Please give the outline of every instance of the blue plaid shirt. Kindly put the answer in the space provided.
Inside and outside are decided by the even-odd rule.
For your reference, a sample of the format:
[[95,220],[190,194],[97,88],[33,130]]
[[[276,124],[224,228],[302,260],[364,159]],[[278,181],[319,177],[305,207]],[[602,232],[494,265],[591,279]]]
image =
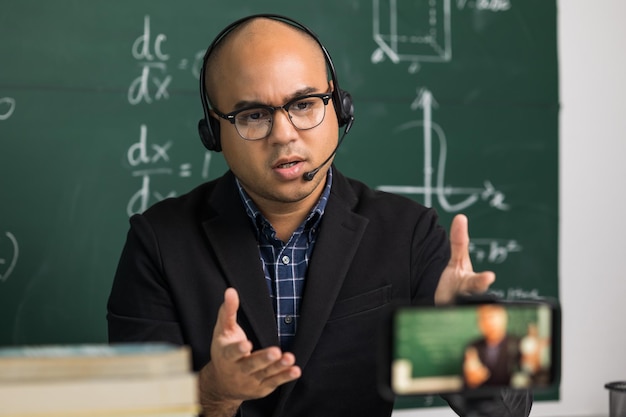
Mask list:
[[255,227],[260,255],[262,262],[266,281],[273,304],[276,318],[280,345],[283,350],[289,350],[295,337],[300,311],[300,305],[309,261],[318,233],[318,227],[325,209],[332,185],[332,169],[329,169],[325,188],[317,204],[286,243],[277,238],[275,230],[269,222],[262,214],[237,180],[237,186],[247,212]]

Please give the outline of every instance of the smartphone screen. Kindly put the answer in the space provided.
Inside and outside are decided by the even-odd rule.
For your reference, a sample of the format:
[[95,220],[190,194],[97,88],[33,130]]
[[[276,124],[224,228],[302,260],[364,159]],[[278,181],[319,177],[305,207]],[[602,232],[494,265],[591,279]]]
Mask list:
[[558,375],[560,319],[555,303],[531,302],[506,302],[449,306],[445,307],[400,307],[395,310],[391,317],[390,369],[390,389],[396,395],[416,395],[487,390],[491,388],[548,388],[554,384]]

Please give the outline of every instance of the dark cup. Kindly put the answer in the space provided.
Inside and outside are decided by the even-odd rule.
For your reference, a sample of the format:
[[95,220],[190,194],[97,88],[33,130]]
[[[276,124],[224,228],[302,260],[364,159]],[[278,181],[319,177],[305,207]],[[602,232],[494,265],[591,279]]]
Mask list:
[[626,381],[618,381],[605,384],[605,388],[609,389],[610,392],[609,397],[609,403],[610,417],[626,417]]

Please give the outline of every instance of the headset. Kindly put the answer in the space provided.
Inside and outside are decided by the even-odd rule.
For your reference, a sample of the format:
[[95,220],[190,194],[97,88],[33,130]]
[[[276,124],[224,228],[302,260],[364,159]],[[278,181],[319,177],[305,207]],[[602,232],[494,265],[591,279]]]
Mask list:
[[323,53],[333,84],[332,98],[339,126],[346,126],[343,135],[347,134],[354,120],[354,108],[351,96],[348,92],[340,89],[333,62],[329,53],[315,33],[304,25],[288,17],[274,14],[255,14],[238,20],[225,27],[216,37],[206,51],[203,60],[200,76],[200,93],[204,116],[198,123],[199,134],[202,142],[208,150],[221,152],[220,129],[219,120],[211,116],[205,82],[207,61],[216,47],[229,33],[242,24],[256,18],[266,18],[286,23],[303,31],[316,41]]

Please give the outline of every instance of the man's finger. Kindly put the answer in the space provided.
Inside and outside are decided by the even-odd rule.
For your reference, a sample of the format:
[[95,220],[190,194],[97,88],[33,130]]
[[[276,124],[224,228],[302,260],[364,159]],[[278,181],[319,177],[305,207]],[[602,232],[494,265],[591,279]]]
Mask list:
[[275,374],[268,378],[263,381],[263,383],[270,391],[273,391],[279,386],[292,381],[301,377],[302,371],[298,366],[291,366],[283,371]]
[[453,219],[450,231],[450,241],[451,253],[450,264],[462,264],[466,259],[467,255],[469,252],[469,243],[468,220],[466,216],[462,214],[458,214]]
[[280,385],[294,380],[300,377],[302,372],[299,366],[295,365],[295,356],[289,352],[282,354],[279,360],[267,365],[267,366],[255,373],[255,377],[259,380],[260,384],[271,391],[275,389]]
[[248,357],[251,353],[253,348],[252,343],[248,340],[244,340],[234,343],[228,345],[223,348],[222,353],[223,358],[231,362],[235,362],[243,358]]
[[495,281],[495,273],[491,271],[485,271],[483,272],[477,273],[465,280],[461,289],[461,293],[474,294],[478,294],[486,292],[489,288],[491,284]]
[[243,358],[239,362],[239,364],[241,371],[247,374],[252,374],[267,368],[276,363],[280,360],[283,354],[279,347],[270,347],[269,348],[258,350]]
[[277,348],[273,349],[277,349],[278,357],[275,361],[264,363],[262,368],[258,369],[255,373],[258,379],[264,380],[273,377],[273,376],[284,372],[295,365],[295,356],[291,353],[287,352],[283,353]]
[[224,294],[224,301],[218,312],[217,322],[215,328],[216,333],[226,332],[235,330],[238,325],[237,322],[237,311],[239,307],[239,299],[237,291],[233,288],[228,288]]

